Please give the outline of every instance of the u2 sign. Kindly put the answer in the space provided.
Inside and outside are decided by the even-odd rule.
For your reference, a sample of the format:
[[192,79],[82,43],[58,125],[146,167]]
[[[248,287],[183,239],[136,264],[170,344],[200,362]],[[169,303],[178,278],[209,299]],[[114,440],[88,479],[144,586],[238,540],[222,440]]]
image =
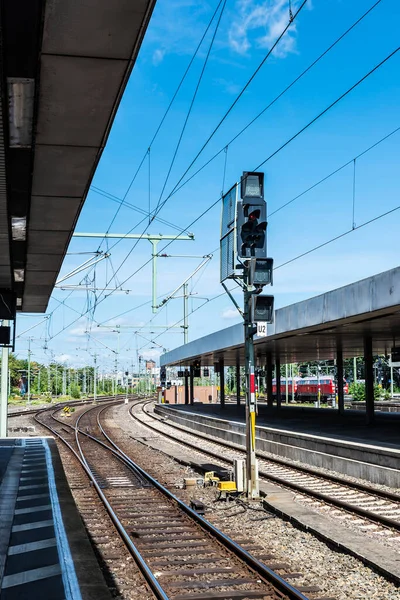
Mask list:
[[258,323],[257,321],[257,336],[260,337],[266,337],[267,335],[267,322],[263,321],[259,321]]

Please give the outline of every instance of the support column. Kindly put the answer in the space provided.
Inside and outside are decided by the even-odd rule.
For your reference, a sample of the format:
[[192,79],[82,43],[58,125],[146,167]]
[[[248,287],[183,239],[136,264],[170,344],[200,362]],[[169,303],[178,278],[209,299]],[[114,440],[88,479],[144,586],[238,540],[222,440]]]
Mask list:
[[276,382],[276,387],[277,405],[278,411],[281,407],[281,369],[280,358],[276,358],[275,364]]
[[266,359],[266,379],[267,395],[267,399],[268,407],[271,408],[273,407],[272,383],[273,375],[272,361],[272,357],[270,353],[268,353]]
[[[2,348],[1,375],[1,384],[0,407],[0,438],[7,438],[7,421],[8,399],[8,395],[9,365],[8,367],[9,359],[9,348]],[[8,321],[3,321],[4,325],[8,325]]]
[[189,400],[191,405],[193,405],[194,399],[194,369],[193,365],[190,365],[190,373],[189,377],[190,381],[190,395]]
[[342,349],[338,349],[336,357],[337,373],[337,382],[338,404],[338,413],[343,416],[345,407],[344,404],[344,391],[343,380],[344,376],[343,369],[343,353]]
[[372,425],[374,421],[374,387],[373,364],[372,339],[369,335],[364,338],[364,351],[365,373],[365,380],[366,402],[366,425]]
[[186,368],[184,373],[185,387],[185,405],[188,405],[189,403],[189,385],[188,383],[189,373],[187,369]]
[[240,396],[241,387],[240,382],[241,384],[240,371],[240,363],[237,363],[236,366],[236,398],[237,406],[240,406],[241,399]]
[[220,385],[220,403],[221,407],[225,407],[225,384],[224,363],[224,358],[220,358],[219,361],[219,365]]

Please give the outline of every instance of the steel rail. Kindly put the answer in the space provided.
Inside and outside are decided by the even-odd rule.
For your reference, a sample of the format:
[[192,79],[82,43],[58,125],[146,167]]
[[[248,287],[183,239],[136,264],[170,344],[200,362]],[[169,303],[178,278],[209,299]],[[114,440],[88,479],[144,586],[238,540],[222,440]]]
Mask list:
[[[126,546],[141,570],[147,582],[158,600],[170,600],[147,565],[144,559],[134,544],[120,521],[115,513],[106,497],[97,482],[91,470],[88,466],[85,460],[82,459],[69,442],[62,437],[56,430],[49,425],[42,422],[35,416],[35,420],[48,429],[65,444],[74,455],[79,462],[86,473],[105,507],[119,534],[123,540]],[[39,412],[45,412],[50,409],[44,409]],[[68,426],[73,428],[71,425]]]
[[[390,492],[377,489],[362,483],[355,482],[351,482],[339,476],[321,473],[316,469],[310,467],[294,465],[290,462],[284,459],[268,456],[262,452],[258,452],[257,455],[262,458],[283,466],[298,470],[305,473],[318,477],[322,477],[336,483],[351,486],[367,493],[373,493],[381,498],[400,503],[400,495],[395,493]],[[199,438],[210,441],[210,437],[205,434],[186,428],[180,424],[168,422],[167,425]],[[228,442],[214,438],[213,441],[228,448],[235,449],[244,452],[243,447],[233,442]],[[151,400],[145,403],[143,407],[143,412],[155,420],[164,422],[162,418],[158,417],[144,410],[145,406],[154,402]]]
[[195,521],[205,530],[248,565],[254,571],[267,581],[272,584],[281,592],[287,595],[292,600],[309,600],[305,596],[266,565],[253,556],[228,536],[223,533],[215,527],[207,520],[192,509],[166,488],[131,459],[123,452],[105,431],[100,422],[100,416],[109,406],[101,408],[97,416],[98,425],[103,435],[109,442],[125,459],[127,465],[130,465],[139,470],[148,481],[168,498],[178,505],[180,509]]
[[[307,488],[278,476],[267,473],[259,469],[259,475],[274,482],[307,495],[312,496],[329,504],[340,507],[348,512],[351,512],[392,529],[400,530],[400,522],[374,513],[341,500],[333,498],[326,494]],[[379,490],[357,483],[353,483],[335,476],[322,474],[309,468],[305,467],[296,466],[279,459],[267,457],[257,452],[259,457],[277,464],[280,464],[299,472],[313,475],[322,479],[327,479],[350,488],[355,488],[360,491],[378,496],[381,498],[393,501],[400,502],[400,496]],[[175,442],[181,443],[185,445],[219,460],[228,461],[215,452],[201,448],[189,442],[177,439],[172,435],[161,431],[149,424],[141,421],[130,412],[131,416],[143,425],[171,439]],[[230,443],[207,436],[198,432],[189,431],[174,423],[172,426],[169,422],[167,425],[199,438],[204,439],[228,448],[234,450],[244,453],[244,449],[237,444]],[[158,419],[146,411],[143,405],[142,410],[146,415],[158,420]]]
[[[90,467],[87,462],[84,456],[79,439],[79,434],[83,435],[88,438],[97,443],[110,452],[126,466],[125,457],[120,451],[115,448],[104,443],[103,441],[92,435],[79,429],[79,423],[82,417],[83,417],[92,410],[96,407],[90,407],[79,416],[76,422],[75,427],[69,424],[68,423],[68,427],[74,429],[76,442],[83,460],[84,460],[90,471]],[[134,473],[140,483],[146,483],[147,479],[135,468],[129,464],[129,469]],[[103,412],[104,408],[108,408],[115,405],[121,401],[114,401],[116,402],[111,402],[99,412]],[[57,418],[56,420],[60,422]]]
[[[77,400],[61,402],[56,405],[52,405],[48,407],[44,408],[39,407],[35,409],[24,410],[16,412],[8,413],[6,418],[18,417],[26,415],[35,414],[41,411],[45,410],[49,410],[52,408],[62,408],[66,406],[79,406],[87,404],[93,402],[94,397],[89,397],[84,400]],[[125,398],[127,394],[119,394],[116,396],[97,396],[97,402],[100,403],[114,399],[118,399]],[[131,393],[129,396],[132,397]]]

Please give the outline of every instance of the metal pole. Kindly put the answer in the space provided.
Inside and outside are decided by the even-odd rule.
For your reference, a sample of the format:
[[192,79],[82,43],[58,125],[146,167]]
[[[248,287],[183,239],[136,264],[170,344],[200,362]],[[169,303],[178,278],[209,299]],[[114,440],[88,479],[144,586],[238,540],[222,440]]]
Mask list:
[[281,380],[280,367],[281,367],[279,358],[276,358],[275,361],[276,381],[276,392],[277,404],[277,408],[280,409],[281,405]]
[[189,372],[190,396],[189,394],[189,403],[192,405],[194,401],[194,369],[193,365],[190,365]]
[[[0,408],[0,438],[4,438],[7,437],[7,422],[8,388],[9,364],[9,348],[3,347],[2,350],[1,375],[1,385]],[[3,321],[3,326],[8,326],[9,322],[7,321]]]
[[259,498],[259,488],[257,466],[255,449],[256,413],[254,352],[253,331],[253,325],[251,315],[251,293],[246,290],[249,283],[249,270],[244,268],[244,282],[245,286],[244,297],[245,360],[246,380],[246,443],[247,465],[247,496],[250,498]]
[[286,399],[285,403],[288,404],[289,402],[289,392],[288,373],[288,365],[286,362],[285,367],[285,387]]
[[38,394],[40,397],[41,389],[41,370],[39,367],[38,374]]
[[188,381],[189,373],[187,369],[185,369],[184,379],[185,381],[185,405],[188,405],[189,403],[189,388]]
[[291,370],[291,374],[292,388],[292,403],[294,403],[295,399],[295,390],[294,373],[294,366],[292,363],[290,366]]
[[117,334],[117,351],[115,361],[115,398],[117,394],[118,380],[118,360],[120,349],[120,332],[117,330],[115,330]]
[[267,404],[269,408],[273,407],[272,381],[273,374],[272,359],[271,353],[267,353],[266,362],[266,376],[267,398]]
[[391,398],[393,398],[394,390],[394,385],[393,378],[394,374],[393,367],[391,364],[390,371],[390,381],[391,379],[390,388]]
[[319,409],[320,407],[321,392],[320,379],[320,368],[321,367],[317,366],[317,390],[318,388],[317,397],[317,405]]
[[95,353],[94,358],[94,384],[93,403],[95,404],[97,401],[97,375],[96,368],[97,356]]
[[152,246],[152,312],[155,313],[157,312],[157,303],[156,288],[157,266],[157,247],[159,240],[150,239]]
[[28,338],[28,379],[27,386],[28,384],[27,395],[27,403],[30,404],[30,365],[31,349],[30,351],[31,338]]
[[225,408],[225,377],[224,366],[225,368],[224,358],[220,358],[219,361],[219,367],[220,389],[220,402],[221,408]]
[[183,293],[184,309],[183,313],[184,313],[183,323],[184,337],[184,344],[188,344],[188,284],[186,283],[184,284],[183,285]]
[[338,404],[338,408],[339,414],[344,414],[345,409],[344,400],[344,384],[343,386],[344,381],[343,360],[343,353],[342,349],[337,349],[337,361],[336,359],[337,366],[337,386]]
[[372,340],[371,336],[366,336],[364,339],[364,349],[365,371],[365,380],[366,402],[366,425],[372,425],[374,421],[374,385],[373,362],[373,351]]
[[354,357],[353,360],[353,380],[355,384],[357,381],[357,357]]
[[237,406],[240,406],[240,402],[241,400],[240,396],[241,386],[240,367],[240,363],[237,363],[236,366],[236,396]]

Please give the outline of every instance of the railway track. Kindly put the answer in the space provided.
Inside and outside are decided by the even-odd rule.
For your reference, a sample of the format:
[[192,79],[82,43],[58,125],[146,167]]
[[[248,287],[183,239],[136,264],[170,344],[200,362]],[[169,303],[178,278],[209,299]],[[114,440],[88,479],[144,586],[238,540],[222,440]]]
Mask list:
[[[313,501],[326,503],[337,510],[349,520],[352,526],[363,531],[368,530],[388,540],[400,542],[400,495],[348,480],[340,476],[325,474],[308,467],[294,465],[282,459],[272,458],[264,453],[258,452],[260,477],[291,489]],[[166,422],[146,409],[151,402],[147,401],[130,408],[131,416],[149,428],[175,441],[231,466],[234,458],[243,458],[245,451],[241,446],[211,437],[199,432],[194,432],[176,423]],[[201,445],[194,443],[194,439],[201,439]],[[226,448],[221,456],[221,447]],[[180,430],[179,439],[175,433]]]
[[126,546],[140,568],[155,596],[160,599],[186,600],[237,599],[257,598],[272,600],[286,598],[290,600],[307,600],[301,588],[297,589],[263,563],[263,556],[256,558],[251,552],[250,540],[243,540],[242,545],[232,540],[185,504],[124,454],[106,433],[101,423],[101,416],[108,407],[115,403],[110,402],[105,406],[91,407],[81,412],[74,423],[66,423],[64,419],[57,416],[58,410],[43,410],[35,416],[36,421],[47,428],[68,446],[85,470]]
[[[68,406],[73,407],[85,405],[93,402],[94,397],[88,397],[87,399],[83,400],[68,401],[56,404],[51,407],[59,409]],[[7,416],[8,418],[19,417],[29,415],[33,415],[42,410],[45,409],[38,407],[37,408],[25,410],[10,412]],[[115,399],[125,399],[126,395],[124,394],[119,394],[116,396],[110,396],[98,397],[97,400],[98,403],[109,401]],[[132,399],[132,395],[128,395],[128,399]]]

